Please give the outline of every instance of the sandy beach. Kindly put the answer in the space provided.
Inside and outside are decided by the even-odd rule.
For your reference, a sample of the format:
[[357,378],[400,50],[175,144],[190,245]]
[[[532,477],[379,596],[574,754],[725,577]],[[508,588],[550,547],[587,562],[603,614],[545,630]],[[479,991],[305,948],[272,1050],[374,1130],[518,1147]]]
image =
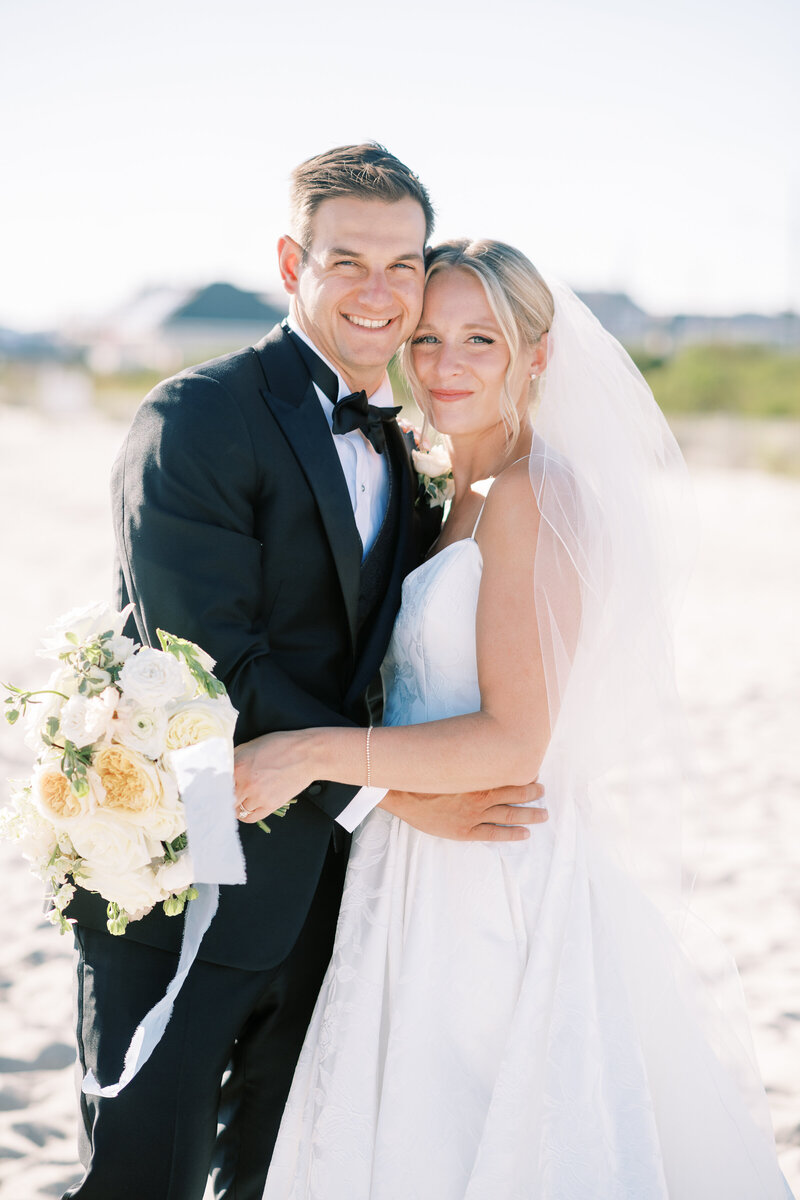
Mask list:
[[[700,517],[700,553],[679,626],[678,675],[698,753],[701,780],[685,817],[685,857],[695,881],[695,907],[736,957],[749,1009],[757,1056],[768,1092],[782,1167],[794,1191],[800,1196],[800,783],[800,762],[796,751],[800,665],[800,625],[796,617],[800,571],[800,481],[756,471],[700,468],[693,472]],[[34,655],[45,626],[67,609],[110,595],[112,554],[107,475],[125,429],[91,412],[55,415],[0,406],[0,614],[0,678],[33,687],[47,678],[48,666]],[[56,1197],[78,1177],[72,1002],[73,945],[42,919],[40,887],[13,846],[0,843],[2,902],[0,966],[0,1196],[12,1200]],[[0,731],[0,780],[29,773],[29,754],[19,734],[2,723]],[[0,798],[5,801],[8,787],[0,781]]]

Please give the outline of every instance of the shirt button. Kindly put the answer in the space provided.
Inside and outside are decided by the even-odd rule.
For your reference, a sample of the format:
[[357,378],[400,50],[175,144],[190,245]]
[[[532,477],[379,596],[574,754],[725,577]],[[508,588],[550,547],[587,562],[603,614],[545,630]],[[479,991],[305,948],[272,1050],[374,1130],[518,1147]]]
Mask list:
[[362,493],[365,492],[365,484],[362,483],[361,486],[361,491]]

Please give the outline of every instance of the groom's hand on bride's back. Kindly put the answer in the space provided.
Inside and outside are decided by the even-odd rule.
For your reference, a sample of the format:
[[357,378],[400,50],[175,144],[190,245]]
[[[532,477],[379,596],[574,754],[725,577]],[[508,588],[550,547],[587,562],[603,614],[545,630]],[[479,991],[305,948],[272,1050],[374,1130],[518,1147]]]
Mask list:
[[458,840],[493,841],[512,841],[526,839],[530,834],[529,826],[540,824],[548,819],[546,808],[525,806],[541,802],[545,790],[537,781],[524,786],[510,786],[460,794],[439,795],[389,791],[379,805],[419,830],[434,836]]

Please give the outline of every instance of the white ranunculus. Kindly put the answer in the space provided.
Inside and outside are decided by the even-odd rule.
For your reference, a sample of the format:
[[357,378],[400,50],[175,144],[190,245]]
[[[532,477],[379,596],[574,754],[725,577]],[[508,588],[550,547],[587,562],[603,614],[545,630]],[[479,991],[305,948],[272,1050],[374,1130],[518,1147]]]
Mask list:
[[119,874],[102,862],[84,868],[79,879],[80,885],[89,890],[99,892],[104,898],[117,904],[129,914],[133,919],[137,919],[145,914],[164,897],[163,890],[157,880],[156,875],[149,866]]
[[148,709],[157,709],[167,705],[180,698],[185,693],[186,683],[184,671],[173,655],[148,647],[143,647],[127,659],[120,672],[119,685],[126,699]]
[[66,634],[71,632],[80,644],[109,630],[116,636],[120,634],[134,605],[129,605],[119,613],[105,602],[99,602],[82,608],[76,608],[61,616],[47,631],[47,636],[43,640],[43,649],[38,652],[41,657],[58,658],[63,651],[75,649],[74,645],[67,639]]
[[165,740],[167,729],[167,716],[163,709],[155,710],[144,708],[129,699],[122,699],[118,705],[113,730],[113,739],[152,759],[157,759],[165,751]]
[[115,710],[120,698],[117,688],[106,687],[100,695],[87,698],[78,694],[71,697],[65,704],[61,712],[59,736],[70,741],[78,748],[90,746],[109,736],[113,727]]
[[190,853],[185,850],[176,861],[167,863],[157,870],[157,881],[164,892],[168,894],[179,894],[192,885],[194,869]]
[[89,868],[96,869],[122,877],[150,864],[152,858],[142,827],[126,819],[124,815],[106,810],[100,810],[69,827],[69,835],[73,846]]

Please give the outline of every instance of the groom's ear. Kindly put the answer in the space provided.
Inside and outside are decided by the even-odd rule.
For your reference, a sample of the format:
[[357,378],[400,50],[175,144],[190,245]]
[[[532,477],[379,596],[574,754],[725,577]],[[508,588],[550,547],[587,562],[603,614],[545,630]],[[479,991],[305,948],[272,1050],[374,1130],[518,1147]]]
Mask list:
[[278,242],[278,251],[279,267],[285,290],[291,295],[295,295],[299,287],[299,272],[303,259],[303,252],[301,246],[292,238],[288,235],[284,235]]

